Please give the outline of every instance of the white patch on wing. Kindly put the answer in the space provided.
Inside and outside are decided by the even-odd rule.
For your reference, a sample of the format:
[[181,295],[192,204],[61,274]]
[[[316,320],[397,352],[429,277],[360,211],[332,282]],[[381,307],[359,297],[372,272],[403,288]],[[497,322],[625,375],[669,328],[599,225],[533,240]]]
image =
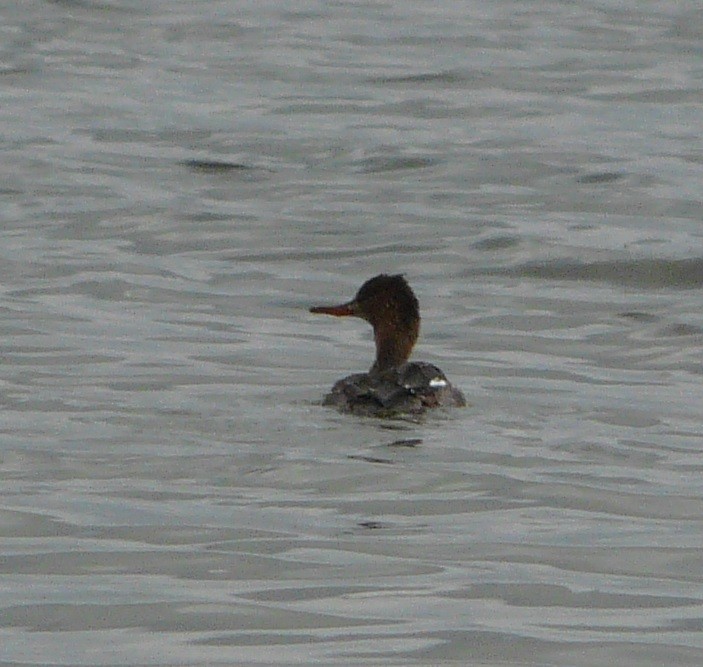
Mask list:
[[439,388],[446,387],[448,383],[447,382],[447,381],[440,377],[435,377],[429,381],[429,386],[432,388]]

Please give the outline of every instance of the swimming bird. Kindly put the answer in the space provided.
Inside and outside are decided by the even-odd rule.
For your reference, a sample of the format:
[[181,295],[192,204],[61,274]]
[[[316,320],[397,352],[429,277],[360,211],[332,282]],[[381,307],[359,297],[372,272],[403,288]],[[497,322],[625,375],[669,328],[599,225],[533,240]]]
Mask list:
[[353,374],[336,382],[323,401],[324,405],[333,406],[344,412],[367,416],[387,417],[402,414],[420,414],[429,408],[465,406],[466,402],[462,392],[451,384],[443,372],[435,365],[425,362],[408,362],[410,355],[419,335],[420,323],[419,305],[414,293],[403,276],[380,274],[365,282],[351,301],[333,306],[317,306],[310,308],[310,312],[338,316],[354,316],[366,320],[373,327],[376,350],[375,360],[368,373]]

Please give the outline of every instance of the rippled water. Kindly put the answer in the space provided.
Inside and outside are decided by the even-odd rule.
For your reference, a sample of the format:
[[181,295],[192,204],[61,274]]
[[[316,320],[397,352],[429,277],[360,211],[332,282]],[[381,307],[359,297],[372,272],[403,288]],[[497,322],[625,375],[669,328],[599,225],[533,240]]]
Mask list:
[[[699,665],[703,663],[703,270],[701,186],[703,179],[703,13],[698,2],[597,0],[335,3],[26,0],[0,3],[0,165],[2,350],[0,464],[0,665],[470,664],[475,665]],[[469,408],[431,415],[425,422],[367,420],[335,414],[318,403],[333,381],[372,362],[372,339],[365,323],[310,316],[308,305],[350,297],[365,279],[381,271],[406,273],[420,300],[425,320],[416,358],[438,363],[467,396]]]

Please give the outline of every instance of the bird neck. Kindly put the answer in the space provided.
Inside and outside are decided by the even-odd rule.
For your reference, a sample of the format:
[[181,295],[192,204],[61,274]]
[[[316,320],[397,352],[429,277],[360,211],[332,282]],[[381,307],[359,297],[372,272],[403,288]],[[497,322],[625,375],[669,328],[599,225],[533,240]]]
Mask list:
[[374,326],[374,334],[376,346],[376,358],[371,370],[371,374],[379,374],[398,367],[407,362],[418,336],[419,330],[419,321],[410,328],[402,329],[392,326]]

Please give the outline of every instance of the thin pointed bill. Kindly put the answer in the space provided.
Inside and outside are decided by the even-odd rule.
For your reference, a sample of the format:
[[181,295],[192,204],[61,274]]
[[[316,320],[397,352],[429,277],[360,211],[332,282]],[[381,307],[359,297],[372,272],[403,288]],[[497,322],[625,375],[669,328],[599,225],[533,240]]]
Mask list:
[[320,314],[326,314],[339,317],[346,316],[353,316],[357,314],[354,301],[334,306],[317,306],[309,308],[311,313]]

